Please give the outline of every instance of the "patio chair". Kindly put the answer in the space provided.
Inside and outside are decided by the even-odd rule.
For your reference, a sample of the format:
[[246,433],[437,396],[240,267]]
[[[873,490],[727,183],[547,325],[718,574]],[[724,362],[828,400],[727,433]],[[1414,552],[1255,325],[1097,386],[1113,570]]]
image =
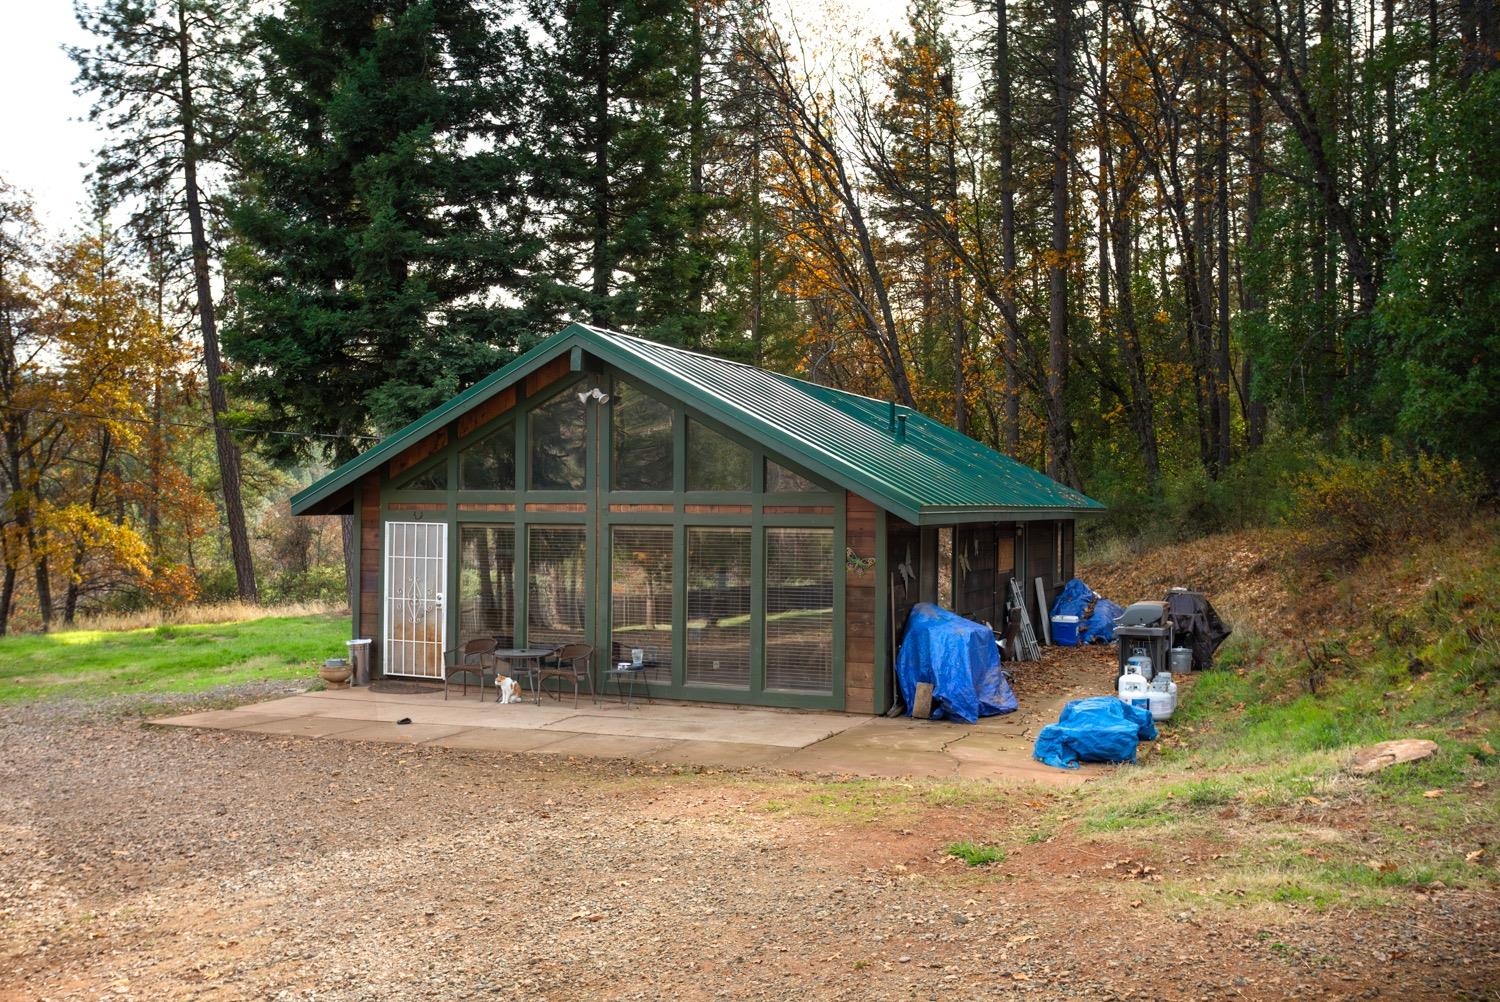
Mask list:
[[448,697],[448,689],[452,679],[457,676],[463,676],[461,696],[467,696],[467,676],[477,676],[480,702],[484,699],[483,688],[487,671],[494,675],[500,674],[500,664],[494,654],[496,646],[494,638],[480,638],[466,642],[461,648],[444,652],[443,676],[445,701]]
[[[543,660],[535,676],[539,699],[547,679],[552,678],[570,680],[573,684],[576,708],[579,698],[579,682],[585,680],[595,705],[599,701],[593,685],[590,664],[594,647],[580,643],[571,643],[562,646],[550,657]],[[554,697],[560,701],[562,692],[560,687]]]

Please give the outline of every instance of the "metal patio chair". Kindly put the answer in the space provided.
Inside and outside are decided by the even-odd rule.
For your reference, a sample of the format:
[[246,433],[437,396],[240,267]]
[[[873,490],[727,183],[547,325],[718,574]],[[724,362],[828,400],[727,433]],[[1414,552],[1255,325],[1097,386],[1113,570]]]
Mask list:
[[[575,708],[578,704],[580,681],[586,681],[593,703],[599,703],[593,684],[590,664],[594,649],[589,644],[571,643],[562,646],[548,658],[543,659],[535,676],[539,696],[549,678],[554,678],[571,681],[574,689]],[[560,687],[554,696],[560,701],[562,693]]]
[[443,676],[445,701],[448,697],[448,689],[452,679],[457,676],[463,676],[461,696],[467,696],[467,676],[472,675],[477,676],[480,702],[484,700],[483,689],[487,671],[497,677],[501,672],[500,663],[494,654],[496,647],[494,638],[480,638],[466,642],[461,648],[444,652]]

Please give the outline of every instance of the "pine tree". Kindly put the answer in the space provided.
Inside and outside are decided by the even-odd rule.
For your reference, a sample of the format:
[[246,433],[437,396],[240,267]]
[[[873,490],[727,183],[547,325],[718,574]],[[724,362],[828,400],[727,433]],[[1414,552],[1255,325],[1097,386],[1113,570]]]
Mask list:
[[[335,462],[357,454],[367,435],[397,428],[496,368],[537,335],[536,266],[541,243],[530,222],[528,143],[531,99],[526,80],[524,33],[504,20],[508,12],[466,0],[296,0],[258,25],[264,60],[267,126],[241,145],[244,170],[233,215],[236,242],[231,262],[236,311],[225,339],[228,352],[243,366],[240,386],[258,402],[262,424],[314,429],[334,437],[316,440]],[[283,437],[266,443],[267,450],[288,458],[314,451],[312,443]]]
[[706,179],[714,111],[706,78],[713,74],[718,8],[706,0],[533,0],[529,11],[546,35],[536,65],[543,109],[539,147],[546,150],[540,168],[555,223],[547,232],[554,299],[573,317],[685,345],[702,346],[730,321],[704,313],[708,293],[724,266],[723,250],[713,238],[710,220],[718,205]]

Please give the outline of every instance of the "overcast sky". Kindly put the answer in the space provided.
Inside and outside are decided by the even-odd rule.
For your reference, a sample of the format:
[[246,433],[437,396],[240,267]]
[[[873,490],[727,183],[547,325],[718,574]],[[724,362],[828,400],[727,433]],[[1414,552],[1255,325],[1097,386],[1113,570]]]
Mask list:
[[[73,94],[74,65],[62,48],[65,44],[87,44],[90,37],[77,26],[70,0],[5,0],[0,18],[0,177],[31,194],[42,222],[53,232],[78,225],[86,198],[86,167],[98,143],[98,134],[87,120],[89,101]],[[842,0],[850,21],[861,28],[854,34],[882,34],[900,21],[905,0]],[[804,19],[818,5],[786,0]]]

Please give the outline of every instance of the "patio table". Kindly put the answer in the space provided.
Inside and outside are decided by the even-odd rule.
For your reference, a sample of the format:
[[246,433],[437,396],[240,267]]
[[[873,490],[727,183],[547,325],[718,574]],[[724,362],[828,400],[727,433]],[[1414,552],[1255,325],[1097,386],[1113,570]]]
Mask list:
[[[496,658],[510,662],[530,662],[525,665],[528,682],[531,686],[536,697],[536,701],[540,706],[540,688],[533,683],[541,660],[553,654],[558,649],[554,647],[497,648],[493,653]],[[497,692],[497,702],[499,697]]]
[[[655,703],[651,695],[650,684],[646,677],[647,669],[656,667],[658,663],[652,659],[637,665],[629,662],[617,663],[605,671],[606,677],[615,679],[617,691],[623,705],[634,706],[635,687],[638,679],[643,687],[648,702]],[[628,680],[628,686],[624,683]]]

